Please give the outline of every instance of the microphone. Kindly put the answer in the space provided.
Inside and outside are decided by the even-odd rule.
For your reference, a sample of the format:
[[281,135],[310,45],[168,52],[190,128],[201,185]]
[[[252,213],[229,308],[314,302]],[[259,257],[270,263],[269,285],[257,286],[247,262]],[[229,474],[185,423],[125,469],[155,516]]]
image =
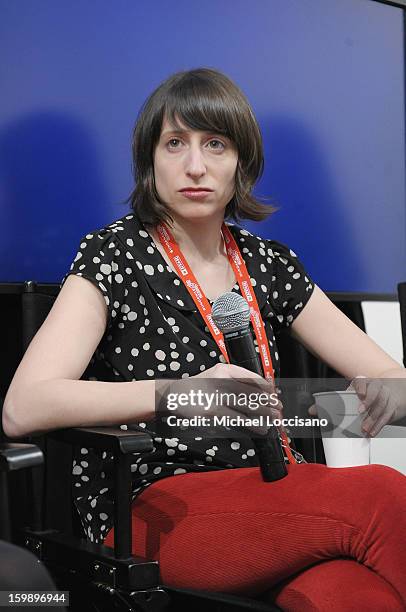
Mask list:
[[[226,347],[230,362],[235,365],[241,366],[251,371],[263,376],[262,366],[256,351],[250,327],[250,308],[248,302],[237,293],[229,292],[218,297],[213,304],[212,311],[212,317],[214,322],[223,334]],[[267,434],[253,438],[258,456],[262,475],[264,480],[269,482],[281,479],[288,474],[283,452],[276,427],[272,426]]]

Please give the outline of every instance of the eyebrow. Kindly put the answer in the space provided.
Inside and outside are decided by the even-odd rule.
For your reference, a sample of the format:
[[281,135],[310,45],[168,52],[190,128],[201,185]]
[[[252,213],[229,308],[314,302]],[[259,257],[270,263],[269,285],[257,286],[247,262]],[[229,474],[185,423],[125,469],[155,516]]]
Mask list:
[[[181,135],[190,133],[193,130],[178,129],[175,129],[171,130],[166,130],[163,132],[162,132],[161,136],[164,136],[168,134],[176,134]],[[203,133],[210,134],[217,134],[217,132],[213,131],[203,131]]]
[[182,134],[190,132],[188,131],[190,130],[176,129],[178,130],[175,129],[171,130],[167,130],[161,133],[163,134],[160,135],[164,136],[167,134],[171,133],[176,134]]

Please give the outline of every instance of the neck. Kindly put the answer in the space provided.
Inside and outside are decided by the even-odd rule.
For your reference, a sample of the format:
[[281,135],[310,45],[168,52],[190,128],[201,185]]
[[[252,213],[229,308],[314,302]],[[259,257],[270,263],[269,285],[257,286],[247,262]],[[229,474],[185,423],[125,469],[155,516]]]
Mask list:
[[221,228],[223,221],[223,216],[216,219],[200,220],[197,222],[173,217],[174,221],[169,227],[179,247],[189,262],[202,263],[213,263],[217,261],[225,255],[225,249],[221,232]]

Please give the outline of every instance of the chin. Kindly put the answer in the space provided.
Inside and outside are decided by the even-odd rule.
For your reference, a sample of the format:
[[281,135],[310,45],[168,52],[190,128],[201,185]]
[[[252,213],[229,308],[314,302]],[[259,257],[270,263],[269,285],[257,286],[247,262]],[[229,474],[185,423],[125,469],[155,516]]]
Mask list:
[[225,208],[219,209],[218,208],[214,209],[208,204],[192,202],[190,206],[186,207],[184,206],[180,209],[170,209],[170,213],[173,213],[174,217],[177,217],[185,219],[192,220],[207,219],[211,217],[217,217],[225,214]]

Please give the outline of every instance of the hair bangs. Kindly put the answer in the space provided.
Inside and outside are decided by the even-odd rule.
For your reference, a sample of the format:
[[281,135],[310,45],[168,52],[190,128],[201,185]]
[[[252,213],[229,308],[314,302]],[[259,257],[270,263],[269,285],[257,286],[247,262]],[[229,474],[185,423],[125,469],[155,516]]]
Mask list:
[[235,140],[235,128],[232,111],[232,100],[226,98],[231,96],[225,96],[216,83],[207,79],[190,79],[184,78],[173,86],[165,102],[164,113],[169,122],[180,129],[179,120],[191,129],[218,133]]

